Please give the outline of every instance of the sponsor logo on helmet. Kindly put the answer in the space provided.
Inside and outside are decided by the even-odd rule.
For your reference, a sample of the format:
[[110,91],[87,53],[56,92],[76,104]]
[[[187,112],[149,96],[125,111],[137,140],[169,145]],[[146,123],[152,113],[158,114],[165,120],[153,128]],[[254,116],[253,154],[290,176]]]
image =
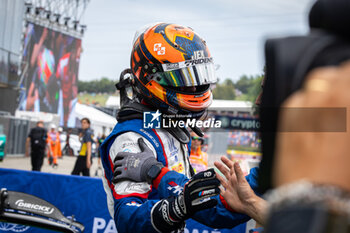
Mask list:
[[47,206],[36,204],[31,203],[27,202],[24,202],[24,200],[20,199],[16,201],[15,204],[16,205],[22,209],[34,210],[40,212],[44,213],[45,214],[52,214],[54,210],[55,209]]
[[179,67],[179,63],[169,63],[165,64],[166,66],[166,70],[170,70],[179,69],[180,65]]
[[162,67],[164,71],[165,72],[180,69],[201,64],[214,63],[214,61],[212,57],[204,57],[206,58],[202,58],[189,60],[184,61],[175,63],[170,63],[162,64]]
[[205,55],[203,50],[198,50],[193,52],[192,60],[201,59],[201,58],[205,58]]
[[165,55],[165,48],[164,46],[163,48],[161,43],[158,43],[154,44],[154,51],[157,52],[157,55]]
[[191,66],[192,66],[205,63],[211,63],[213,62],[213,58],[209,57],[211,58],[204,58],[193,60],[191,60],[185,61],[185,65],[186,67]]

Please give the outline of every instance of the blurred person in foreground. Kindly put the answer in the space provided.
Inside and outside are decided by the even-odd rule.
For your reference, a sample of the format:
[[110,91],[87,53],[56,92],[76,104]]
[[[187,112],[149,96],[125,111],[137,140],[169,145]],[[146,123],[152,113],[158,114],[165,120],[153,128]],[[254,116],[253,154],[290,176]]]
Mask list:
[[[347,160],[347,156],[349,136],[349,104],[350,96],[347,90],[350,86],[350,62],[346,62],[338,67],[317,68],[307,76],[301,89],[290,96],[281,106],[280,119],[277,133],[276,152],[277,156],[273,171],[273,178],[275,189],[270,190],[264,197],[267,201],[257,196],[243,177],[241,169],[238,163],[234,163],[225,157],[221,158],[223,164],[215,161],[215,166],[223,173],[225,178],[217,176],[222,185],[221,194],[225,199],[230,207],[239,212],[245,213],[266,227],[264,232],[271,233],[292,233],[296,232],[307,233],[315,232],[320,233],[343,232],[344,229],[349,229],[349,220],[350,187],[349,183],[350,175]],[[310,129],[310,126],[315,131],[300,132],[300,129]],[[257,105],[260,105],[260,98],[257,98]],[[303,111],[304,109],[313,111]]]
[[202,151],[202,146],[204,141],[203,137],[199,137],[198,135],[193,132],[191,132],[191,137],[192,141],[191,142],[191,146],[190,161],[192,166],[193,166],[195,173],[196,173],[207,170],[208,168],[208,155],[206,152]]
[[92,158],[91,156],[92,150],[92,144],[93,140],[92,136],[92,132],[90,128],[90,120],[87,118],[82,118],[81,121],[82,131],[79,135],[79,138],[82,144],[81,147],[78,158],[77,159],[73,170],[71,174],[74,175],[78,175],[82,174],[84,176],[90,176],[90,170]]
[[[302,89],[294,93],[283,103],[277,136],[276,161],[274,168],[274,183],[276,188],[266,194],[268,203],[256,195],[244,178],[238,163],[234,163],[226,158],[222,157],[223,164],[215,161],[215,166],[224,174],[225,178],[218,176],[223,186],[221,194],[232,208],[238,212],[246,213],[260,223],[266,224],[266,233],[285,232],[316,232],[321,233],[348,232],[349,227],[350,183],[350,172],[348,168],[349,160],[347,155],[349,150],[350,130],[349,124],[350,120],[350,95],[348,91],[350,84],[350,62],[347,62],[338,67],[318,68],[309,74]],[[343,108],[346,112],[342,115],[329,109],[329,114],[319,114],[318,108],[322,109],[333,108]],[[337,128],[344,127],[343,131],[333,132],[328,130],[330,122],[335,123]],[[310,128],[310,124],[316,131],[304,132],[299,132],[293,129]],[[290,109],[315,109],[311,111],[300,110],[291,112]]]
[[[223,158],[224,165],[218,162],[214,163],[227,179],[218,177],[224,188],[221,193],[232,208],[244,212],[266,226],[264,233],[323,233],[350,232],[350,171],[348,167],[348,157],[350,133],[349,122],[350,96],[348,90],[350,86],[350,78],[349,47],[349,2],[344,0],[318,0],[309,14],[311,28],[325,29],[328,33],[318,31],[305,37],[297,37],[271,41],[268,45],[270,58],[276,58],[273,63],[267,62],[267,70],[270,74],[266,79],[269,84],[269,93],[265,87],[263,92],[271,96],[265,99],[264,107],[278,107],[278,109],[266,108],[264,118],[265,139],[276,133],[276,143],[263,141],[263,149],[269,147],[269,151],[276,154],[275,161],[271,163],[272,157],[267,153],[263,153],[263,159],[270,158],[266,167],[272,165],[272,190],[266,194],[267,202],[256,196],[242,177],[239,165]],[[298,59],[292,59],[291,53],[286,53],[290,48],[299,49],[301,54],[294,54]],[[270,120],[274,114],[265,114],[271,110],[278,113],[277,121]],[[239,209],[239,200],[246,204],[240,207],[249,207],[250,203],[254,203],[253,208]],[[298,72],[291,75],[279,75],[291,72],[293,67]],[[303,42],[308,42],[311,48],[307,52]],[[271,50],[274,41],[278,45],[276,50]],[[287,55],[287,60],[281,59],[281,54]],[[284,42],[286,50],[281,50]],[[297,64],[287,63],[292,61]],[[273,128],[276,123],[277,129]],[[299,58],[309,58],[304,60]]]
[[[101,158],[105,174],[103,178],[104,187],[107,195],[108,208],[115,221],[118,232],[160,232],[183,231],[187,219],[191,218],[205,225],[216,228],[232,228],[251,219],[246,215],[234,212],[229,209],[223,198],[219,196],[219,182],[213,169],[208,170],[195,174],[189,161],[190,149],[190,135],[185,127],[159,128],[144,127],[143,116],[146,112],[153,114],[149,119],[152,126],[162,114],[180,114],[186,119],[200,119],[205,113],[212,101],[211,85],[217,81],[213,61],[205,41],[190,28],[174,24],[159,23],[144,28],[136,33],[131,58],[131,68],[122,72],[120,82],[116,85],[121,93],[121,108],[118,114],[118,123],[110,134],[104,141],[101,147]],[[247,178],[252,186],[256,188],[256,172],[254,168]],[[203,134],[198,128],[192,127],[197,134]]]
[[[349,232],[350,226],[350,214],[349,210],[350,204],[350,171],[348,167],[350,161],[348,154],[349,150],[350,130],[349,124],[350,120],[350,96],[348,90],[350,86],[350,62],[346,62],[338,67],[329,67],[314,69],[306,79],[302,89],[290,96],[283,104],[284,111],[280,113],[281,117],[277,139],[276,153],[278,154],[274,168],[274,184],[277,188],[267,196],[271,206],[267,228],[267,232],[314,232],[311,230],[317,228],[319,233]],[[316,109],[312,111],[294,111],[294,114],[290,114],[289,108],[308,109]],[[310,126],[315,130],[306,132],[295,132],[295,128],[310,128]],[[282,219],[290,221],[289,226],[284,226],[279,223]],[[317,109],[325,110],[321,115]],[[344,110],[340,115],[339,110]]]
[[274,188],[267,198],[270,207],[265,230],[270,233],[279,232],[349,232],[349,171],[347,167],[348,139],[348,108],[349,66],[347,62],[350,58],[350,34],[348,28],[350,24],[350,18],[348,13],[350,9],[349,0],[317,0],[311,9],[309,16],[310,33],[305,36],[283,38],[272,40],[265,46],[267,66],[266,88],[262,100],[263,106],[276,107],[274,114],[267,114],[267,110],[260,114],[262,130],[263,156],[260,170],[263,178],[260,183],[267,187]]
[[42,167],[45,154],[45,151],[47,147],[47,131],[44,127],[44,125],[43,121],[39,121],[36,123],[36,127],[32,128],[27,138],[26,142],[26,146],[25,155],[28,157],[30,153],[31,159],[31,163],[33,172],[34,171],[41,171],[41,167]]

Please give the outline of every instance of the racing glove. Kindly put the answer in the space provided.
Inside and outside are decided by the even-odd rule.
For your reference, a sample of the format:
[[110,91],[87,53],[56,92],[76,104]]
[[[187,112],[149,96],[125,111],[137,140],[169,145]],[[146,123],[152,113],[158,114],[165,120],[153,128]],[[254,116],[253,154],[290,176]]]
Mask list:
[[220,183],[216,176],[214,169],[209,169],[193,176],[184,186],[182,193],[177,197],[172,196],[161,200],[154,205],[151,212],[151,218],[153,226],[158,232],[169,232],[180,229],[184,227],[184,221],[192,216],[197,212],[206,209],[211,208],[217,205],[217,200],[209,198],[220,193],[219,188]]
[[143,182],[147,181],[151,185],[152,180],[148,173],[153,165],[159,167],[159,172],[162,167],[164,167],[162,163],[156,160],[155,156],[151,149],[144,142],[143,138],[139,138],[138,143],[141,150],[139,153],[121,152],[118,153],[114,160],[114,173],[112,181],[113,183],[117,183],[119,181],[129,179],[138,182]]

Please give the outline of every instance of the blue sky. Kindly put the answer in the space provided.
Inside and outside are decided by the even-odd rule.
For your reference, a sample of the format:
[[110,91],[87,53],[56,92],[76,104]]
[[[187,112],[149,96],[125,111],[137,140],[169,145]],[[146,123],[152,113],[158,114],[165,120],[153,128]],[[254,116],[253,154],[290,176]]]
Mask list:
[[215,62],[220,65],[217,75],[222,80],[229,78],[236,80],[243,74],[250,75],[261,74],[264,63],[263,45],[266,38],[285,36],[295,34],[304,34],[308,31],[307,22],[307,13],[314,0],[293,0],[289,1],[279,0],[178,0],[174,1],[162,0],[91,0],[82,19],[87,26],[87,30],[83,38],[83,53],[81,58],[79,79],[84,81],[107,77],[114,80],[119,79],[120,72],[125,68],[129,67],[132,40],[136,30],[146,24],[156,22],[166,22],[175,23],[191,27],[206,40]]

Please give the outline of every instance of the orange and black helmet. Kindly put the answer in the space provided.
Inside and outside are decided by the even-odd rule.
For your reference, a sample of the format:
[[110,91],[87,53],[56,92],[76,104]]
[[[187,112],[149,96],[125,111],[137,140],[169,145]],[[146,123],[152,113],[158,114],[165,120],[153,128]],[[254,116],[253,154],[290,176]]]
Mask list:
[[136,90],[146,102],[166,113],[179,114],[191,114],[191,117],[200,117],[212,102],[212,94],[210,85],[217,82],[213,60],[211,56],[205,41],[190,28],[174,24],[159,23],[147,28],[135,37],[131,57],[131,66],[132,72],[135,77],[135,86]]

